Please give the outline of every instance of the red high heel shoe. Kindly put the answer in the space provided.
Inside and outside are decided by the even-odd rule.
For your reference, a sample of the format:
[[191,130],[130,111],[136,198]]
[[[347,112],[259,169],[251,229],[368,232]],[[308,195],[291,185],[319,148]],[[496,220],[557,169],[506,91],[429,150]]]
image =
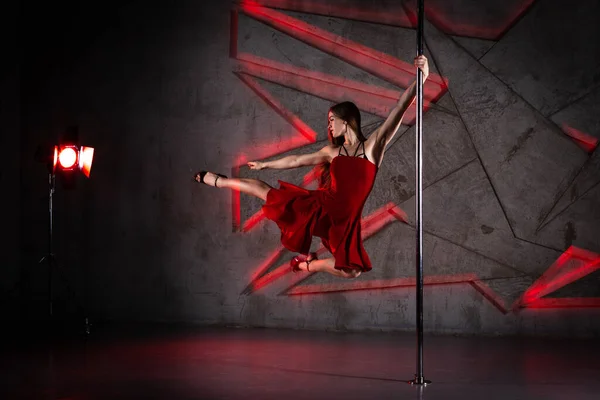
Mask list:
[[[300,263],[305,262],[307,263],[307,272],[311,272],[309,268],[309,264],[314,260],[318,259],[317,255],[314,251],[307,256],[299,254],[291,259],[290,262],[291,271],[295,273],[302,271],[299,266]],[[310,256],[310,260],[308,259]]]

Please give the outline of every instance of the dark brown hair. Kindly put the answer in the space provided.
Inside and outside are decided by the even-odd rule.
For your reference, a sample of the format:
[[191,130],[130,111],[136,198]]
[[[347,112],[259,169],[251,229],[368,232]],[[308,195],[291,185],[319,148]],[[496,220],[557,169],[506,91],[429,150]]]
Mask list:
[[[328,111],[344,121],[356,132],[358,138],[362,143],[366,140],[361,129],[361,116],[358,107],[352,102],[346,101],[332,106]],[[330,170],[330,163],[322,163],[318,167],[320,177],[319,180],[319,187],[327,189],[330,188],[331,183]],[[335,146],[342,146],[345,140],[344,136],[340,136],[336,138],[332,137],[332,132],[328,130],[328,138],[330,143]]]

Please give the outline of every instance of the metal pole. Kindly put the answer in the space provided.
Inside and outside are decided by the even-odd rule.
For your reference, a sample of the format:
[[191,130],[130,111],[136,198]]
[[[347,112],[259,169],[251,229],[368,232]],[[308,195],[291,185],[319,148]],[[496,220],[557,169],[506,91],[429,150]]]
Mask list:
[[[422,253],[423,248],[422,209],[422,153],[423,99],[423,78],[421,69],[417,69],[417,85],[416,130],[416,204],[415,208],[416,212],[416,298],[417,352],[417,372],[414,380],[410,383],[418,385],[425,385],[431,382],[424,379],[423,370],[423,258]],[[424,14],[424,0],[418,0],[417,44],[417,56],[423,55],[423,36]]]

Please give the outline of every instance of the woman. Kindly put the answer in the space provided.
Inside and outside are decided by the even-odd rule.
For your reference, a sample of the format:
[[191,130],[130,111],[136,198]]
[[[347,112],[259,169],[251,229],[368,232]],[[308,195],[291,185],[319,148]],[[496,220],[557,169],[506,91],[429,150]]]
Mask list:
[[[344,278],[354,278],[372,269],[370,260],[364,249],[361,236],[360,223],[363,206],[372,188],[377,171],[382,162],[386,147],[398,130],[404,114],[415,98],[416,80],[402,95],[384,123],[366,139],[361,132],[360,113],[354,103],[346,102],[333,106],[328,113],[328,134],[331,144],[312,154],[288,156],[274,161],[248,161],[249,168],[256,170],[267,168],[284,169],[323,164],[324,168],[319,190],[310,191],[279,180],[280,189],[273,188],[263,181],[252,179],[228,178],[223,175],[202,171],[195,175],[196,181],[220,188],[231,188],[257,197],[265,201],[263,208],[265,215],[280,227],[282,244],[288,249],[303,254],[293,258],[290,263],[292,271],[327,272]],[[319,236],[325,246],[334,257],[320,260],[315,253],[309,253],[312,236]],[[413,63],[421,69],[424,81],[430,73],[426,56],[418,56]]]

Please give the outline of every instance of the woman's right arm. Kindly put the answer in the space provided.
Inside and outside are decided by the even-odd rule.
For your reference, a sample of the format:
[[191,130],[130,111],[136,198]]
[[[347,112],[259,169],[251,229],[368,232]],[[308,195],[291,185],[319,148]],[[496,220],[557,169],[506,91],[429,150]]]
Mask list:
[[269,161],[253,161],[246,163],[252,170],[259,170],[267,168],[274,169],[289,169],[303,166],[316,165],[326,162],[330,162],[331,157],[330,154],[330,147],[326,146],[317,152],[309,154],[295,155],[287,156],[280,159]]

